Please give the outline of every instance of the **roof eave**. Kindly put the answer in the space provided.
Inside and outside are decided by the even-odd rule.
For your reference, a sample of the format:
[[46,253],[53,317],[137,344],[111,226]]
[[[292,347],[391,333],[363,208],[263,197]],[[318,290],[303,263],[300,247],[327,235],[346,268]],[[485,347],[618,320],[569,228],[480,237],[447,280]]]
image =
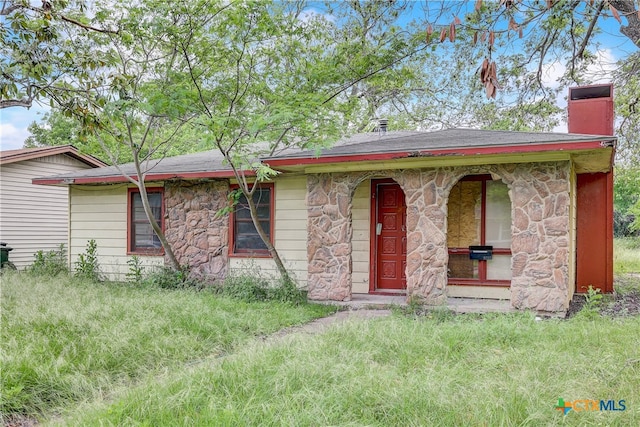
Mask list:
[[396,160],[406,158],[450,156],[468,156],[506,154],[521,154],[552,151],[580,151],[614,147],[615,137],[610,137],[595,141],[584,141],[530,144],[522,145],[490,146],[446,149],[373,153],[365,153],[338,155],[328,155],[316,157],[305,157],[269,158],[264,160],[270,167],[299,166],[332,163],[341,163],[363,161],[375,161]]

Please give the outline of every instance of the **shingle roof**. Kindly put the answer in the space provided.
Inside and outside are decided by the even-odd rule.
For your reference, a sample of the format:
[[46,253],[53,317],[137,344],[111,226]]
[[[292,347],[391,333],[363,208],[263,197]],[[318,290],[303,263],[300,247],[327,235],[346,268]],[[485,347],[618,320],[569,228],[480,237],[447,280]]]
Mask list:
[[[614,141],[616,137],[608,136],[556,133],[522,132],[464,129],[450,129],[432,132],[416,131],[395,131],[383,133],[358,134],[340,141],[332,147],[320,151],[320,157],[364,156],[382,153],[403,153],[402,157],[411,157],[413,153],[422,155],[430,151],[500,147],[517,147],[526,152],[528,146],[541,147],[539,145],[550,144],[569,144],[579,142],[593,142]],[[158,161],[151,161],[145,168],[147,172],[146,180],[154,180],[232,177],[232,171],[218,151],[213,150],[204,152],[164,158]],[[56,183],[121,182],[125,181],[118,169],[112,166],[33,180],[38,183]],[[281,154],[262,159],[273,164],[277,163],[294,162],[298,159],[312,159],[318,157],[316,150],[298,150],[288,149]],[[134,165],[130,163],[121,166],[124,172],[131,175],[135,174]]]
[[[525,146],[531,144],[551,144],[594,141],[605,141],[615,140],[615,137],[609,136],[556,133],[502,131],[469,129],[448,129],[443,131],[425,132],[395,132],[360,134],[353,136],[341,144],[321,151],[320,157],[327,156],[341,156],[384,153],[438,150],[462,148],[497,147]],[[274,157],[270,159],[305,158],[318,157],[313,149]]]
[[[225,172],[228,176],[232,169],[227,165],[223,164],[223,156],[218,151],[207,151],[198,153],[169,157],[158,160],[151,160],[142,164],[142,168],[145,172],[148,180],[161,180],[181,177],[186,178],[191,176],[204,178],[208,176],[215,177],[221,172]],[[36,180],[57,180],[71,183],[83,178],[98,182],[107,182],[126,181],[119,169],[115,165],[102,168],[63,174],[50,177],[40,178]],[[135,176],[135,167],[133,163],[128,163],[120,166],[123,172],[131,176]]]
[[8,164],[17,162],[62,154],[72,157],[94,168],[98,168],[106,165],[107,164],[93,156],[82,154],[72,145],[65,145],[61,146],[41,147],[9,150],[0,151],[0,165]]

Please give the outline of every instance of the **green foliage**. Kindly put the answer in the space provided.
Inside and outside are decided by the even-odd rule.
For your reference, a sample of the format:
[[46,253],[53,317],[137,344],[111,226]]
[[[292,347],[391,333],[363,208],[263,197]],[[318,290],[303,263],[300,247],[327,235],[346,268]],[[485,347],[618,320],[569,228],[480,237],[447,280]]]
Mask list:
[[622,164],[628,167],[636,169],[635,177],[638,177],[638,169],[637,165],[640,164],[640,114],[638,114],[638,106],[640,103],[640,76],[638,72],[640,68],[640,52],[635,52],[619,62],[614,74],[615,98],[614,98],[616,114],[619,118],[619,125],[615,133],[619,136],[616,157],[620,159]]
[[53,105],[76,108],[75,96],[84,89],[90,89],[97,82],[96,75],[97,71],[109,65],[115,58],[112,51],[104,46],[96,36],[99,32],[93,29],[110,31],[113,21],[108,22],[103,11],[112,6],[92,3],[89,11],[87,3],[82,1],[66,1],[46,2],[46,7],[35,7],[28,2],[18,1],[5,1],[2,5],[2,25],[0,25],[0,55],[3,72],[0,77],[0,102],[2,109],[6,106],[17,106],[30,107],[35,100],[47,100]]
[[585,295],[585,304],[584,308],[588,310],[593,310],[597,309],[601,306],[602,302],[603,296],[600,289],[595,288],[591,285],[589,285],[587,292]]
[[36,275],[44,275],[54,277],[63,274],[68,274],[69,270],[67,262],[67,252],[64,244],[61,244],[57,250],[52,250],[45,252],[42,250],[37,251],[34,255],[34,261],[31,266],[28,267],[27,271]]
[[603,296],[600,290],[595,288],[590,284],[585,295],[584,293],[585,302],[582,308],[576,315],[577,318],[591,320],[597,319],[601,317],[600,310],[601,312],[603,301]]
[[102,278],[98,259],[97,246],[95,239],[90,239],[87,244],[86,251],[83,253],[78,255],[78,259],[75,263],[75,276],[84,279],[95,281],[100,281]]
[[635,231],[640,231],[640,168],[633,166],[618,166],[615,168],[614,181],[614,233],[616,237],[624,237],[633,235]]
[[205,284],[191,277],[190,276],[188,268],[184,267],[178,270],[166,266],[162,266],[155,269],[146,275],[141,283],[145,285],[162,289],[193,289],[198,290],[204,288]]
[[306,302],[307,296],[305,291],[297,287],[294,281],[270,278],[264,278],[259,268],[253,267],[231,272],[225,279],[221,286],[222,295],[248,302],[265,301],[274,301],[286,303],[300,304]]
[[137,284],[141,283],[144,277],[144,268],[141,259],[137,255],[133,255],[130,259],[127,260],[128,267],[128,271],[126,275],[127,281]]

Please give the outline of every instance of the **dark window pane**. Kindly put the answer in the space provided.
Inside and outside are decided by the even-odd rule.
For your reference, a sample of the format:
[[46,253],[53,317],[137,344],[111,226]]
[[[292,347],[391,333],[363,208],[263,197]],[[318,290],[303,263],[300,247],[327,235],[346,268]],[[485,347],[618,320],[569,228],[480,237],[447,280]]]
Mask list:
[[[140,193],[132,193],[132,215],[131,222],[132,250],[143,249],[158,249],[162,247],[159,239],[153,230],[145,214]],[[163,193],[153,192],[147,193],[152,214],[157,222],[161,223]]]
[[236,208],[236,218],[238,219],[242,219],[251,220],[251,215],[248,206],[244,206],[238,205]]
[[[266,250],[266,246],[258,234],[252,221],[249,208],[245,197],[241,196],[235,209],[234,222],[234,249],[239,252],[263,251]],[[271,188],[257,189],[253,196],[261,226],[270,239],[271,209]]]
[[257,210],[259,219],[267,219],[267,221],[270,217],[270,207],[268,206],[258,206]]

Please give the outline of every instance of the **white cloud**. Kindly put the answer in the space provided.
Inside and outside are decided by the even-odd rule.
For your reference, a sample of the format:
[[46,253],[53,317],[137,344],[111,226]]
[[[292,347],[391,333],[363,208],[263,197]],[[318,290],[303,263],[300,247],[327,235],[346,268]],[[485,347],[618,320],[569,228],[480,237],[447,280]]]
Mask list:
[[17,127],[10,123],[0,123],[0,132],[1,150],[9,150],[22,148],[25,140],[29,135],[30,137],[30,132],[26,128],[22,127]]
[[613,73],[617,67],[617,59],[610,49],[603,49],[596,52],[596,58],[593,64],[590,64],[587,68],[586,75],[592,83],[608,83],[612,81]]

